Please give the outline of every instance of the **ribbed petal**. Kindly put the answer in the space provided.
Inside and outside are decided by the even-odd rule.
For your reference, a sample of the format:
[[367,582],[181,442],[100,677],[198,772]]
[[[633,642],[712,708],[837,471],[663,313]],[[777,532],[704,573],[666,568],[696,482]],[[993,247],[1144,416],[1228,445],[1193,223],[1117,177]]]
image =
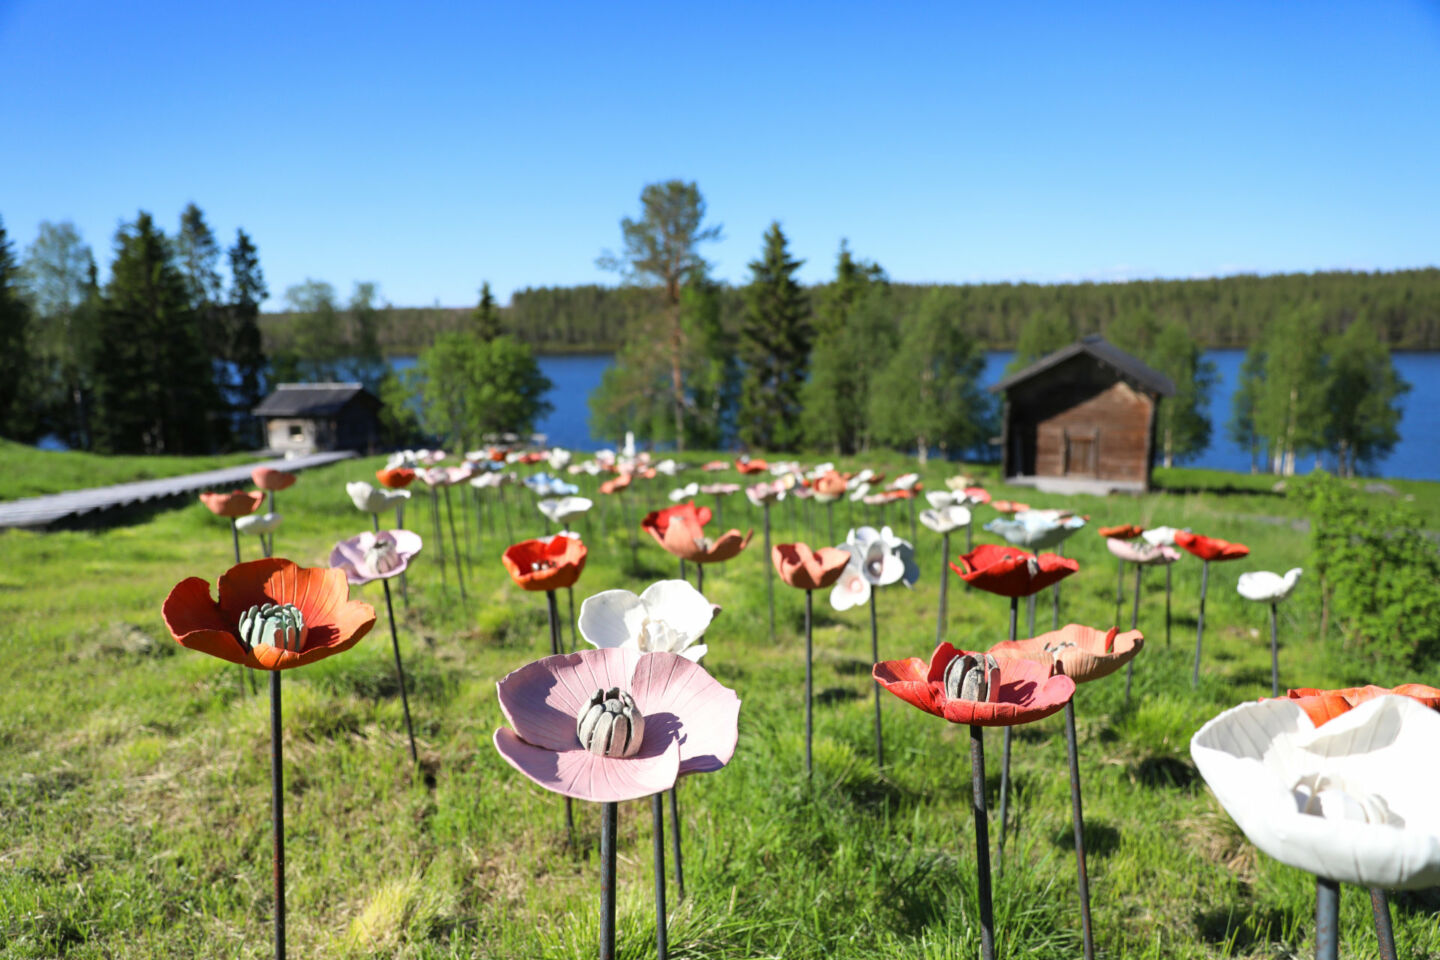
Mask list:
[[576,799],[593,802],[619,802],[638,799],[662,792],[673,786],[680,771],[680,745],[672,738],[657,737],[652,744],[648,722],[640,753],[628,758],[602,757],[576,746],[558,751],[532,745],[507,728],[499,728],[494,735],[495,746],[505,760],[518,771],[543,788]]
[[740,700],[734,691],[722,685],[699,665],[682,656],[658,652],[642,655],[636,664],[630,689],[638,708],[645,717],[647,745],[654,729],[673,729],[680,740],[680,775],[719,770],[732,758],[737,741]]

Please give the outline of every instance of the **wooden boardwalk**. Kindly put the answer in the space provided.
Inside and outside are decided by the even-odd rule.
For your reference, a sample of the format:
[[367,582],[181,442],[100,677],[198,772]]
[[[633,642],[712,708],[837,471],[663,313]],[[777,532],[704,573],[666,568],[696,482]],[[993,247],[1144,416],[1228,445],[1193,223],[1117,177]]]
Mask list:
[[258,466],[267,466],[292,472],[325,465],[358,456],[353,450],[312,454],[295,458],[258,461],[251,464],[158,479],[132,482],[9,501],[0,502],[0,528],[40,528],[93,513],[212,490],[227,490],[252,486],[251,471]]

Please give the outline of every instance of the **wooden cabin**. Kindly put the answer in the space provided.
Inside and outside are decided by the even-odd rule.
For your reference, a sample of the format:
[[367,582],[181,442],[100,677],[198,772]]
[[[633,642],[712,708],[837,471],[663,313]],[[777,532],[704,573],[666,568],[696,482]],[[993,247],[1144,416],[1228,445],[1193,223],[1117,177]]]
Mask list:
[[1176,389],[1167,377],[1095,334],[1042,358],[989,388],[1003,394],[1002,431],[1002,470],[1007,483],[1033,486],[1044,492],[1148,492],[1155,453],[1157,412],[1162,397],[1173,396]]
[[343,383],[282,383],[251,412],[264,421],[268,448],[279,454],[307,454],[321,451],[352,450],[362,453],[374,452],[379,443],[379,413],[382,403],[358,382]]

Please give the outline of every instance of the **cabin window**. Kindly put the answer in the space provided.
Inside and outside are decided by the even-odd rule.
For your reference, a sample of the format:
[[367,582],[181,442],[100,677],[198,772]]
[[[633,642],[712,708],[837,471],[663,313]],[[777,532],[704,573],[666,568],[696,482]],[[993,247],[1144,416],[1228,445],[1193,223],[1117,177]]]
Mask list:
[[289,425],[289,436],[291,440],[304,440],[304,429],[302,425],[296,424]]

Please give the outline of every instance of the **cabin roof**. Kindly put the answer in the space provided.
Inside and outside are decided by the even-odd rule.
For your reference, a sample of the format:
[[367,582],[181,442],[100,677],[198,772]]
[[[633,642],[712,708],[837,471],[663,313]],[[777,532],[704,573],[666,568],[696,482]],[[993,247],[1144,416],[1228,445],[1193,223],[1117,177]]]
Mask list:
[[328,383],[284,383],[277,385],[275,390],[253,409],[252,414],[261,417],[310,417],[333,416],[358,397],[366,397],[371,407],[379,407],[379,401],[358,382],[332,382]]
[[1173,396],[1176,391],[1170,379],[1132,355],[1111,344],[1098,335],[1089,335],[1070,345],[1041,358],[1028,366],[1004,378],[989,388],[992,393],[1005,390],[1041,374],[1081,354],[1087,354],[1112,369],[1121,377],[1135,382],[1145,389],[1162,396]]

